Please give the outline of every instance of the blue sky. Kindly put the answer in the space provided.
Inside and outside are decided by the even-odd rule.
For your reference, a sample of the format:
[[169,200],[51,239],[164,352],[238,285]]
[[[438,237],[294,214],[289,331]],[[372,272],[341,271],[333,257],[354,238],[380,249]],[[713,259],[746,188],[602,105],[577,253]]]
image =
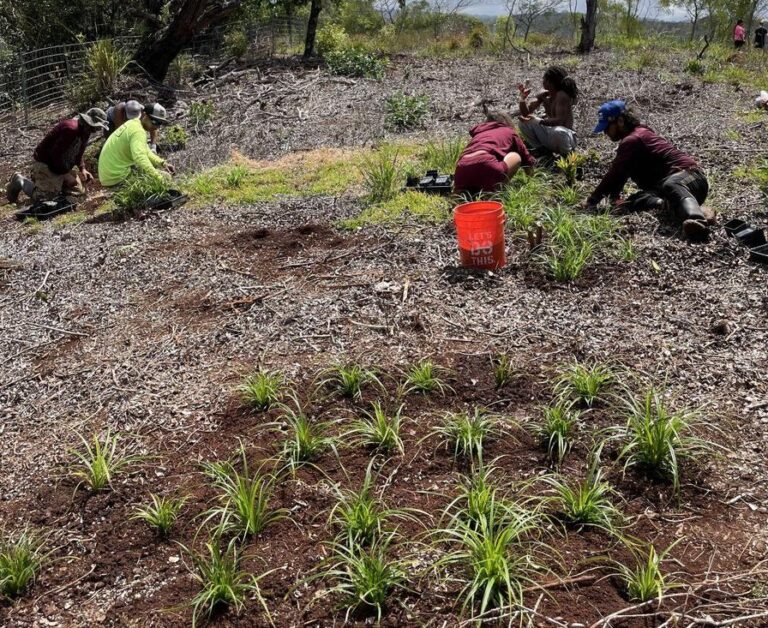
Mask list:
[[[684,10],[662,11],[654,0],[643,0],[640,15],[647,18],[664,19],[672,21],[687,20]],[[481,0],[463,12],[468,13],[482,15],[500,15],[506,13],[504,0]],[[578,11],[584,11],[584,0],[577,0]]]

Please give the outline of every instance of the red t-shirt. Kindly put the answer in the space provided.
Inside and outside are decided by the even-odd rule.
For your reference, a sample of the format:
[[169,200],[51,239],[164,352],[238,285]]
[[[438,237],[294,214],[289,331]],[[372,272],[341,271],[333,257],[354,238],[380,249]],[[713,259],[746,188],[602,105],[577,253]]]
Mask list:
[[77,166],[83,170],[83,155],[92,131],[86,124],[81,125],[77,117],[60,121],[43,139],[36,148],[33,155],[34,160],[46,164],[53,174],[62,175],[67,173]]
[[537,162],[528,151],[523,141],[512,128],[495,121],[478,124],[470,130],[471,140],[462,153],[462,157],[478,151],[484,151],[494,156],[501,162],[508,153],[515,152],[521,156],[521,166],[533,166]]
[[608,171],[587,201],[591,204],[597,204],[606,196],[614,200],[619,197],[626,182],[631,178],[641,190],[652,190],[657,188],[665,178],[674,173],[698,167],[697,162],[691,157],[678,149],[647,127],[638,126],[626,137],[620,141],[615,157]]

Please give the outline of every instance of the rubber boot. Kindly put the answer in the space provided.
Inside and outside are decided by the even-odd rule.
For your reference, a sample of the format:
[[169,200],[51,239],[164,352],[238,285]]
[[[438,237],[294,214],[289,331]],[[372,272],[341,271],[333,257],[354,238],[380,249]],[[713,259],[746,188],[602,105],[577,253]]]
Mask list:
[[692,197],[688,197],[681,200],[678,206],[678,210],[683,220],[683,232],[686,238],[693,241],[706,241],[710,236],[709,227],[705,215],[696,199]]
[[13,174],[12,178],[6,188],[6,194],[7,200],[11,203],[16,203],[23,188],[24,177],[18,172]]

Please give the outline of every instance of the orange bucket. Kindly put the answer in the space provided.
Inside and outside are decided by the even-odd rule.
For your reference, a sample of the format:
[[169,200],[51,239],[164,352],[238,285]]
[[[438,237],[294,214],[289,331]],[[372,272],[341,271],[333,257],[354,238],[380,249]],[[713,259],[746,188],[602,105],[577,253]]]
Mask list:
[[506,264],[504,231],[505,215],[502,203],[494,201],[478,201],[458,205],[454,210],[454,222],[456,227],[461,266],[483,269],[500,269]]

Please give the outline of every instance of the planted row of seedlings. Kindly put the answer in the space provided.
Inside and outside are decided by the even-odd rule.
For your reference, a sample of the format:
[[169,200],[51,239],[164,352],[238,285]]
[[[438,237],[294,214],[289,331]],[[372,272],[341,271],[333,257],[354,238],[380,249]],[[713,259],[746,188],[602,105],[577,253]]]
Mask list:
[[[260,427],[285,432],[278,454],[252,469],[242,441],[236,459],[203,464],[202,473],[216,492],[215,503],[201,514],[200,532],[209,535],[201,553],[182,545],[201,591],[192,599],[193,621],[226,605],[240,612],[249,598],[257,599],[267,619],[273,620],[258,583],[271,572],[247,573],[242,565],[248,543],[278,521],[291,518],[290,511],[275,506],[274,489],[278,482],[291,481],[302,467],[317,464],[324,453],[337,453],[341,446],[368,448],[374,454],[358,489],[333,485],[335,502],[327,512],[329,557],[296,585],[321,579],[339,598],[347,614],[360,611],[381,618],[394,594],[421,586],[441,590],[460,582],[457,605],[469,618],[522,617],[527,613],[525,594],[545,578],[562,581],[567,570],[551,546],[554,535],[589,527],[599,530],[631,551],[635,564],[625,565],[606,557],[601,567],[622,579],[628,600],[643,602],[662,595],[669,584],[661,564],[666,552],[625,534],[632,521],[621,511],[622,495],[608,482],[601,457],[610,448],[622,473],[631,468],[669,484],[675,494],[680,490],[680,461],[713,451],[715,445],[693,434],[701,416],[694,412],[672,410],[662,390],[651,387],[642,395],[635,394],[604,364],[572,364],[562,367],[553,388],[553,403],[541,408],[539,419],[526,426],[480,408],[463,412],[447,412],[418,443],[430,439],[449,451],[462,472],[454,497],[440,513],[388,508],[376,479],[387,458],[405,453],[403,404],[390,413],[379,399],[353,419],[339,436],[330,436],[330,425],[305,412],[285,378],[279,372],[262,370],[246,377],[237,390],[244,402],[260,413],[277,407],[280,419]],[[139,461],[121,445],[119,435],[108,432],[74,450],[71,471],[79,486],[95,492],[109,489],[115,476]],[[3,532],[0,547],[0,591],[7,597],[19,596],[34,579],[47,558],[45,538],[25,528],[16,536]],[[488,443],[512,436],[515,429],[529,429],[547,452],[553,472],[526,482],[509,483],[497,461],[486,461]],[[585,477],[568,479],[559,470],[586,425],[585,418],[597,404],[625,416],[625,423],[593,434]],[[317,380],[318,387],[352,399],[361,399],[364,386],[384,387],[376,371],[357,365],[335,366]],[[133,517],[149,524],[161,538],[168,538],[187,501],[185,496],[150,494],[147,503],[136,506]],[[405,371],[399,394],[451,394],[446,370],[426,359]],[[500,356],[493,361],[493,376],[498,389],[509,385],[516,376],[509,358]],[[421,536],[404,538],[399,529],[406,521],[424,527]]]

